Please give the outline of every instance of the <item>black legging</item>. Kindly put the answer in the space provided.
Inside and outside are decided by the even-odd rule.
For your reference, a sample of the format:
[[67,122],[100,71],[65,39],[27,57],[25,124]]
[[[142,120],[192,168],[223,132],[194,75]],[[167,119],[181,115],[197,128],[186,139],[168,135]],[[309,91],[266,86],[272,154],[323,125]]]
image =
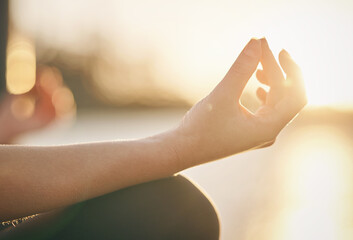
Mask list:
[[124,189],[74,205],[56,214],[44,214],[20,224],[16,227],[12,227],[0,232],[0,239],[24,239],[28,240],[37,239],[49,240],[78,239],[92,240],[105,239],[169,239],[197,239],[210,240],[219,238],[219,225],[218,218],[213,206],[204,194],[187,179],[179,175],[164,179],[138,185]]
[[6,52],[7,46],[8,26],[8,0],[0,0],[0,98],[2,94],[6,89]]

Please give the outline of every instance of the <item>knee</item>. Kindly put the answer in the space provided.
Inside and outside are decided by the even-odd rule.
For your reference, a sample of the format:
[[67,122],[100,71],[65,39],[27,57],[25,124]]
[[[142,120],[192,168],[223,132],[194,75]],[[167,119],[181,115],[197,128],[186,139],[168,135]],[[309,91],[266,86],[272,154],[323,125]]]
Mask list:
[[165,206],[169,209],[164,209],[170,214],[167,218],[174,223],[175,229],[172,230],[173,234],[164,239],[219,239],[219,222],[217,213],[214,206],[204,193],[191,182],[180,174],[160,181],[161,187],[163,197],[162,201],[166,201],[169,203]]
[[98,224],[95,224],[95,234],[99,231],[100,226],[105,226],[101,229],[104,235],[108,233],[107,229],[115,229],[112,234],[121,237],[118,239],[196,239],[211,240],[219,238],[219,223],[217,214],[214,207],[207,197],[192,183],[183,176],[179,175],[131,187],[103,196],[98,199],[88,202],[85,206],[86,212],[90,217],[90,219],[100,219]]
[[166,239],[170,240],[179,239],[187,240],[192,239],[214,240],[219,238],[219,223],[217,214],[212,204],[209,200],[195,185],[185,178],[179,175],[131,187],[102,196],[71,207],[63,213],[62,220],[54,220],[58,223],[48,223],[54,229],[59,222],[65,222],[62,229],[52,230],[54,235],[51,239],[131,239],[129,240],[138,239]]

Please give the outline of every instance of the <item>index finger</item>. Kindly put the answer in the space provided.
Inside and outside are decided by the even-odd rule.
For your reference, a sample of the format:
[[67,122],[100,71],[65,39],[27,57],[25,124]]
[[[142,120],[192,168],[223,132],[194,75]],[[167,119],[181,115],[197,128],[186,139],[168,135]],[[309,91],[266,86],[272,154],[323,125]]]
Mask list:
[[261,42],[256,39],[251,39],[240,54],[225,76],[221,82],[220,82],[215,89],[215,92],[221,92],[223,96],[225,96],[229,98],[238,100],[240,97],[248,81],[256,69],[260,60],[261,54]]

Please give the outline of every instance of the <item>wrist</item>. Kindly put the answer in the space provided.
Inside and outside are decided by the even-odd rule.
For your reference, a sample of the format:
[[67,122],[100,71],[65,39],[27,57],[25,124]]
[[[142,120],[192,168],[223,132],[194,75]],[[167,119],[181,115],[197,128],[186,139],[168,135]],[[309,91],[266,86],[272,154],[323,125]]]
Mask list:
[[187,133],[179,126],[179,127],[173,129],[165,133],[163,137],[164,141],[166,147],[169,148],[173,155],[177,164],[178,171],[179,171],[207,162],[208,160],[204,158],[202,150],[198,149],[198,146],[201,146],[199,136],[195,136]]
[[155,139],[156,143],[158,144],[158,148],[162,151],[162,154],[167,154],[162,157],[168,161],[173,169],[174,173],[181,171],[196,165],[197,164],[193,164],[190,157],[191,155],[187,142],[184,136],[180,132],[178,128],[172,129],[152,137],[151,138]]

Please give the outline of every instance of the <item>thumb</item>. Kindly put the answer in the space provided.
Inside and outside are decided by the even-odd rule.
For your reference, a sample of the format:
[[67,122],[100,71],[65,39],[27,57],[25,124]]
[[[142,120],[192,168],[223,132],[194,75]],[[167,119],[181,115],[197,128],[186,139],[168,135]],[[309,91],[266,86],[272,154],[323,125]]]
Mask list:
[[223,79],[217,86],[215,90],[221,92],[221,95],[231,98],[232,100],[236,99],[237,100],[239,99],[248,81],[256,69],[260,60],[261,56],[261,41],[256,39],[251,39],[242,51]]

